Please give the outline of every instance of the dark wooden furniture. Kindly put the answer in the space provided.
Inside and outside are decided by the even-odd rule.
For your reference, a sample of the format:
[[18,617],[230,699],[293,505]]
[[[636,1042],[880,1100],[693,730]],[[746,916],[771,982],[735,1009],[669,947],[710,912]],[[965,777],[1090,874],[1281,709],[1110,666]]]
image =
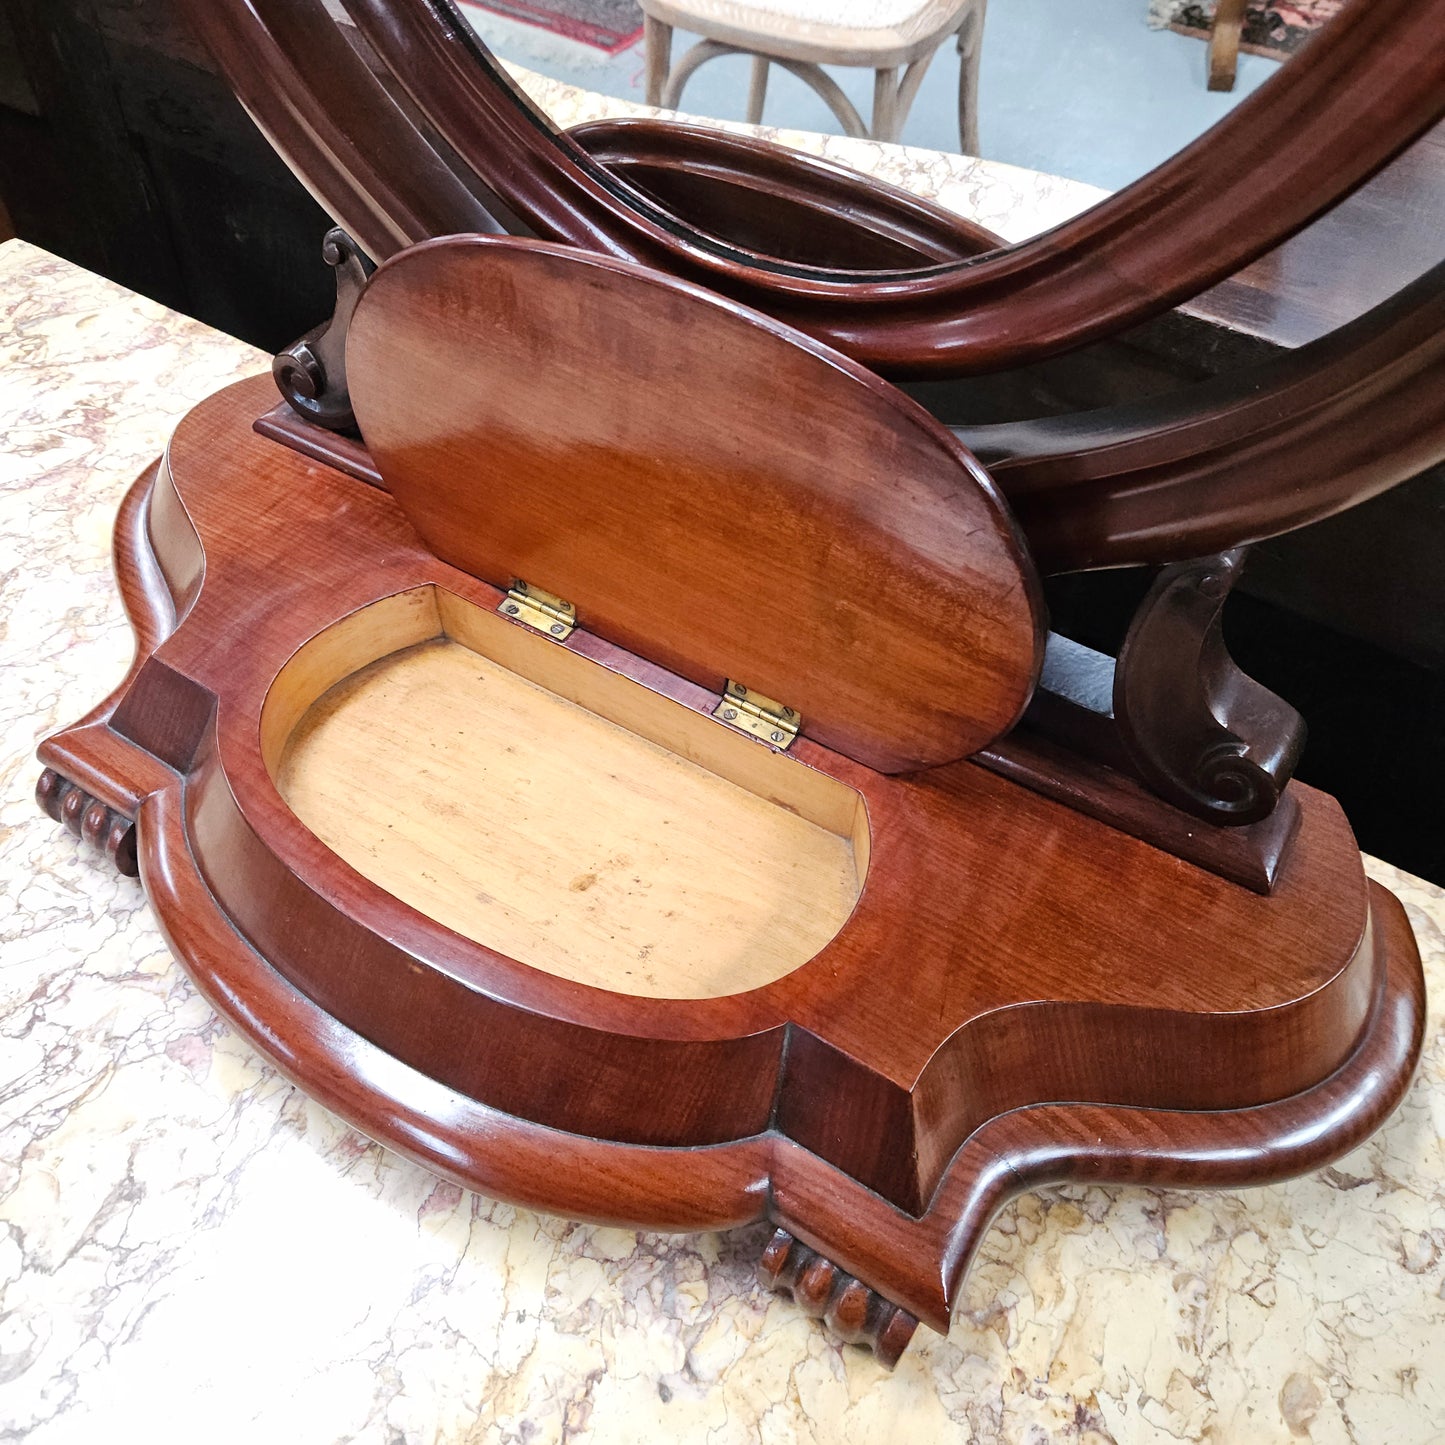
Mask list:
[[[117,529],[117,569],[140,646],[129,677],[105,704],[43,745],[42,806],[140,876],[170,942],[213,1004],[299,1084],[367,1132],[471,1188],[584,1217],[673,1230],[775,1222],[761,1276],[891,1362],[921,1320],[943,1329],[981,1232],[1005,1198],[1047,1179],[1197,1184],[1280,1178],[1350,1149],[1393,1109],[1410,1077],[1424,1028],[1420,960],[1400,906],[1365,879],[1348,825],[1332,799],[1290,783],[1264,877],[1243,884],[1215,857],[1191,857],[1185,835],[1249,832],[1188,818],[1118,772],[1015,728],[1044,660],[1043,614],[1030,551],[995,483],[949,431],[872,372],[781,322],[631,263],[476,235],[406,249],[366,282],[349,327],[346,382],[364,444],[302,422],[263,421],[275,393],[263,377],[198,406],[128,499]],[[1229,559],[1164,583],[1155,610],[1206,599],[1194,631],[1207,638]],[[1250,755],[1266,775],[1287,780],[1290,758]],[[1229,685],[1227,655],[1201,671]]]
[[[20,235],[272,351],[313,326],[330,308],[330,286],[316,246],[329,220],[254,129],[172,0],[0,0],[0,190]],[[1433,755],[1445,720],[1445,592],[1436,558],[1445,541],[1445,475],[1437,468],[1343,515],[1256,545],[1225,619],[1255,673],[1310,714],[1312,731],[1301,774],[1344,801],[1363,846],[1413,871],[1445,881],[1445,851],[1437,824],[1445,792]],[[1431,132],[1311,226],[1176,311],[1083,350],[996,374],[914,388],[946,420],[979,425],[1110,407],[1257,362],[1271,348],[1297,346],[1355,318],[1437,263],[1445,168],[1437,132]],[[662,209],[754,252],[853,271],[912,263],[902,245],[946,261],[956,245],[992,247],[929,219],[898,228],[901,210],[856,181],[834,204],[796,169],[710,154],[704,166],[677,137],[618,138],[604,125],[577,134],[584,149],[648,193]],[[1113,621],[1148,584],[1101,573],[1089,580],[1049,583],[1056,625],[1113,652],[1124,630]],[[836,219],[865,209],[882,246]],[[1248,166],[1264,165],[1268,146],[1250,152]]]
[[[427,236],[495,227],[622,254],[700,281],[768,310],[887,373],[975,375],[1066,350],[1156,314],[1231,274],[1320,214],[1374,173],[1445,114],[1445,57],[1436,44],[1445,0],[1386,0],[1351,4],[1302,56],[1238,106],[1214,129],[1153,173],[1049,234],[971,264],[918,268],[894,276],[780,265],[651,206],[568,137],[557,134],[501,70],[449,0],[345,0],[375,67],[342,37],[319,0],[190,0],[189,10],[246,107],[280,152],[374,260]],[[1269,168],[1253,165],[1263,138],[1271,144]]]
[[[143,878],[172,942],[218,1007],[306,1087],[372,1133],[476,1188],[593,1217],[690,1229],[772,1217],[762,1277],[891,1360],[920,1318],[942,1328],[978,1235],[1003,1197],[1042,1178],[1239,1182],[1306,1168],[1356,1143],[1399,1100],[1420,1045],[1419,959],[1397,904],[1365,882],[1349,828],[1332,800],[1291,780],[1303,733],[1295,711],[1238,670],[1220,621],[1246,546],[1356,505],[1445,457],[1440,267],[1346,326],[1252,370],[1088,413],[942,424],[879,376],[981,377],[1040,363],[1195,297],[1345,197],[1441,117],[1445,0],[1358,2],[1279,80],[1155,174],[1049,235],[1010,249],[933,209],[758,144],[639,123],[560,136],[523,100],[446,0],[346,0],[351,32],[314,0],[211,0],[190,7],[232,83],[279,151],[355,235],[328,238],[341,286],[334,320],[277,358],[286,410],[268,412],[265,381],[225,392],[191,414],[124,514],[117,560],[143,646],[128,683],[100,711],[45,744],[41,804]],[[1047,636],[1039,574],[1132,564],[1166,565],[1133,618],[1117,660]],[[816,225],[801,239],[767,212],[771,193]]]
[[[1316,392],[1340,350],[1323,343],[1320,324],[1355,317],[1433,261],[1429,146],[1422,143],[1352,200],[1349,194],[1432,124],[1445,89],[1430,7],[1354,4],[1307,50],[1195,145],[1087,215],[1031,242],[980,257],[977,231],[950,240],[946,224],[919,225],[881,189],[862,226],[818,225],[809,214],[856,212],[858,184],[837,190],[795,158],[761,162],[728,140],[641,123],[559,136],[512,85],[444,0],[354,0],[347,8],[360,30],[344,40],[317,3],[237,5],[197,5],[194,19],[258,122],[311,187],[377,258],[404,240],[474,227],[479,204],[494,225],[647,260],[754,302],[886,370],[966,373],[973,383],[925,393],[942,417],[983,422],[1082,411],[1071,429],[1100,449],[1136,436],[1129,410],[1099,410],[1144,391],[1179,391],[1177,413],[1196,445],[1200,485],[1214,489],[1213,447],[1239,457],[1238,399],[1253,397],[1262,416],[1279,375],[1238,374],[1224,396],[1191,382],[1257,360],[1265,349],[1236,345],[1234,332],[1290,344],[1318,338]],[[1264,551],[1245,584],[1316,621],[1402,654],[1398,692],[1420,698],[1432,686],[1410,669],[1437,667],[1441,653],[1428,619],[1438,611],[1427,555],[1438,477],[1359,515],[1372,541],[1409,554],[1386,608],[1357,585],[1335,606],[1304,539]],[[1405,397],[1412,387],[1433,396],[1432,382],[1421,370],[1396,378],[1388,423],[1411,431],[1407,444],[1380,449],[1369,463],[1371,489],[1395,485],[1442,458],[1442,438],[1433,406],[1417,428]],[[1390,262],[1391,246],[1360,243],[1360,226],[1425,205],[1408,252]],[[1288,412],[1272,443],[1296,470],[1329,479],[1334,450],[1295,442]],[[1365,438],[1382,419],[1368,386],[1353,388],[1331,425]],[[1159,327],[1144,341],[1119,329],[1191,296],[1190,311],[1211,325]],[[1320,306],[1319,266],[1362,276],[1345,302]],[[1328,487],[1306,486],[1311,505],[1288,525],[1329,515]],[[1234,541],[1259,540],[1280,529],[1267,506]],[[1073,360],[1056,356],[1104,334],[1123,344]],[[1287,237],[1334,205],[1338,211],[1291,243]],[[1428,846],[1407,852],[1414,865],[1433,872]],[[1071,545],[1048,559],[1049,567],[1077,565]],[[1310,640],[1325,659],[1335,644],[1324,632]],[[787,196],[770,224],[766,195]],[[1204,540],[1180,534],[1176,557]],[[1205,291],[1257,255],[1256,266]],[[1337,565],[1344,532],[1336,530],[1330,556]],[[1158,533],[1137,548],[1148,561]],[[1329,260],[1344,244],[1354,261]]]
[[272,351],[295,337],[330,309],[330,280],[316,261],[316,242],[329,223],[324,211],[255,130],[172,0],[0,0],[0,198],[19,236],[176,309]]

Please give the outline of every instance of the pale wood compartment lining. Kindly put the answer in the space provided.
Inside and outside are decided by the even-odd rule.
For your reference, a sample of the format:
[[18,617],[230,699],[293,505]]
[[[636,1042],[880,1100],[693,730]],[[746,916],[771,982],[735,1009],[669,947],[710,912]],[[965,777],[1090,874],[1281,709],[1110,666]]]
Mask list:
[[483,608],[427,585],[370,605],[315,636],[287,663],[268,694],[262,717],[262,753],[281,794],[298,817],[349,864],[397,897],[479,943],[547,972],[617,992],[652,997],[704,998],[755,989],[800,967],[838,933],[859,896],[869,857],[866,808],[854,789]]

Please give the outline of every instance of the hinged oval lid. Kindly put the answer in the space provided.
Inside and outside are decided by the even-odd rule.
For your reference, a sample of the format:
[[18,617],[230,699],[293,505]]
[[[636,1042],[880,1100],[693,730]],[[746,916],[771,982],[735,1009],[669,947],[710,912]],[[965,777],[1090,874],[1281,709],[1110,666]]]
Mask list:
[[358,425],[384,480],[429,547],[443,560],[505,590],[518,578],[574,605],[577,625],[720,693],[729,679],[795,709],[804,735],[881,771],[898,772],[959,759],[990,743],[1016,722],[1037,680],[1043,634],[1037,577],[1005,506],[985,473],[947,430],[891,385],[830,349],[766,316],[639,266],[530,240],[448,237],[401,252],[372,278],[356,311],[348,344],[348,378]]

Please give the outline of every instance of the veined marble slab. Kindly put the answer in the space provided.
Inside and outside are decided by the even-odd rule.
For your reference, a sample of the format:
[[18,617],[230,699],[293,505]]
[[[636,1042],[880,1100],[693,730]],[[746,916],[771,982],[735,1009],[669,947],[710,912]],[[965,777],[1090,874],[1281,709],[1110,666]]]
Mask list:
[[1445,1437],[1445,933],[1445,894],[1376,862],[1368,869],[1404,899],[1425,953],[1432,1000],[1425,1064],[1402,1109],[1377,1137],[1331,1169],[1280,1187],[1213,1194],[1073,1188],[1030,1195],[1005,1211],[987,1238],[948,1338],[921,1331],[894,1375],[829,1337],[789,1302],[757,1291],[751,1274],[768,1229],[680,1238],[577,1225],[463,1193],[360,1137],[288,1085],[214,1017],[166,951],[136,885],[36,810],[34,745],[101,698],[122,674],[132,646],[107,563],[111,520],[122,493],[194,401],[267,363],[260,353],[16,241],[0,247],[0,1238],[0,1438],[35,1445],[293,1445],[456,1445],[460,1442],[783,1442],[990,1441],[1437,1442]]

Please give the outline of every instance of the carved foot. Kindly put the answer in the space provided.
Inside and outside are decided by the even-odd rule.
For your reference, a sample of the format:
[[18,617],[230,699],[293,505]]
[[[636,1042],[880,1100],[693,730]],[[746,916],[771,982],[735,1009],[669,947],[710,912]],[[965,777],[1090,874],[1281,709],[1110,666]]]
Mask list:
[[53,770],[47,768],[41,775],[36,790],[36,799],[43,811],[57,822],[62,823],[76,836],[105,851],[121,874],[132,878],[138,875],[134,823],[111,809]]
[[791,1295],[792,1300],[813,1317],[822,1319],[843,1342],[870,1347],[881,1363],[892,1370],[911,1339],[919,1322],[909,1313],[890,1302],[785,1231],[778,1228],[763,1253],[758,1266],[758,1281],[766,1288]]

